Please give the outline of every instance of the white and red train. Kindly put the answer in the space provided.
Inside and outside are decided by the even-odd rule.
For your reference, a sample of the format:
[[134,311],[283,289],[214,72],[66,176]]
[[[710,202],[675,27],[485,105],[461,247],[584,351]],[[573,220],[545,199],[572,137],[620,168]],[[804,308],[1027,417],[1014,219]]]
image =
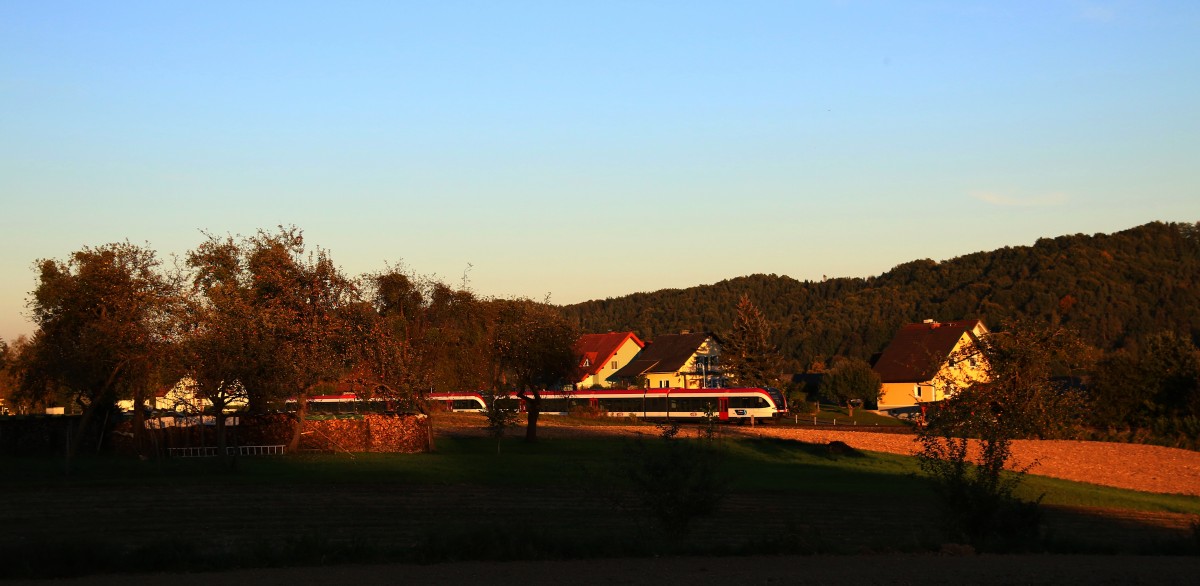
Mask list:
[[[541,414],[566,414],[577,408],[618,417],[634,416],[646,419],[661,419],[698,420],[710,415],[722,421],[761,420],[774,418],[786,411],[786,403],[781,393],[774,389],[754,388],[721,388],[699,389],[658,388],[654,389],[606,389],[563,392],[557,391],[541,391]],[[380,400],[361,401],[353,392],[342,394],[316,396],[308,399],[309,408],[316,412],[349,412],[386,410],[386,404]],[[448,410],[463,412],[481,412],[487,409],[485,395],[479,392],[435,393],[428,394],[427,399],[440,404]],[[513,394],[496,398],[507,406],[525,412],[525,402]]]

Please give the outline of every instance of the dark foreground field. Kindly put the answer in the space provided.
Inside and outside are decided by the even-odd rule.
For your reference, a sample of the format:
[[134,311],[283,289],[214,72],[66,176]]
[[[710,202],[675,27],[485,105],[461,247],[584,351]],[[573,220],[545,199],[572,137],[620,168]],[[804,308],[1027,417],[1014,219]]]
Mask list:
[[[894,565],[896,570],[862,577],[868,583],[930,583],[917,577],[925,564],[989,564],[988,558],[905,557],[894,554],[970,553],[945,541],[937,523],[936,502],[911,458],[870,452],[834,453],[824,446],[777,439],[726,438],[718,441],[725,498],[714,515],[696,520],[684,531],[665,531],[628,481],[629,462],[642,454],[630,438],[549,438],[534,446],[506,439],[499,456],[490,438],[442,436],[435,454],[320,455],[239,460],[234,467],[212,460],[86,460],[68,477],[60,461],[14,460],[4,462],[5,474],[0,479],[0,577],[70,576],[115,572],[198,572],[258,567],[340,565],[339,569],[283,571],[279,576],[323,576],[316,584],[343,573],[465,571],[473,565],[444,566],[441,562],[651,558],[541,566],[591,576],[588,564],[670,564],[676,570],[712,574],[755,565],[785,568],[798,578],[814,566],[834,566],[851,573]],[[1200,499],[1112,489],[1032,477],[1026,492],[1046,495],[1047,523],[1041,539],[1026,548],[1036,552],[1155,554],[1194,554],[1200,547],[1193,524],[1200,514]],[[745,555],[853,555],[877,554],[869,564],[847,558],[771,557],[758,561]],[[1142,567],[1189,567],[1196,559],[1152,557]],[[400,570],[345,565],[396,562],[440,564]],[[712,557],[704,563],[650,562],[655,557],[690,556]],[[1031,567],[1062,565],[1061,558],[1034,556]],[[239,572],[244,579],[268,584],[272,578]],[[519,565],[503,564],[487,568],[506,568],[520,575]],[[664,441],[648,433],[643,446]]]
[[1200,558],[1127,556],[986,555],[965,557],[895,554],[864,556],[788,556],[721,558],[688,557],[520,562],[463,562],[452,564],[412,565],[392,564],[238,570],[216,574],[112,576],[96,576],[62,582],[90,586],[137,586],[169,582],[175,586],[209,586],[213,583],[264,586],[435,584],[495,584],[525,586],[594,585],[660,586],[664,584],[686,584],[690,586],[726,586],[738,584],[826,584],[938,586],[1023,584],[1060,586],[1068,584],[1155,585],[1193,584],[1200,571]]

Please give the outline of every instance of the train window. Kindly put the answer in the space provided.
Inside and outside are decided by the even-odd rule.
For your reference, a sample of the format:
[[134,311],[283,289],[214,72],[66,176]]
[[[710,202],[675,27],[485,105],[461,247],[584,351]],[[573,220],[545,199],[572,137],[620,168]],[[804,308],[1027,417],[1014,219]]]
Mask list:
[[540,410],[544,412],[563,412],[567,411],[567,401],[564,399],[542,399]]

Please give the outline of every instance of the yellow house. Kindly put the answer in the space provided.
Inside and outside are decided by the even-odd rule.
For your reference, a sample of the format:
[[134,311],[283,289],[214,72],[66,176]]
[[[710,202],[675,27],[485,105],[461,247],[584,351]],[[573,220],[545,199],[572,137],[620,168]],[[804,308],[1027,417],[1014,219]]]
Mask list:
[[986,362],[979,350],[979,340],[989,332],[980,320],[941,322],[926,320],[921,323],[909,324],[903,327],[876,361],[873,367],[883,383],[878,409],[884,411],[915,406],[948,398],[958,388],[977,382],[987,382]]
[[580,359],[572,386],[577,389],[586,389],[596,387],[612,387],[615,383],[610,377],[630,362],[641,350],[646,345],[632,332],[611,332],[604,334],[583,334],[575,344],[576,354]]
[[615,373],[612,377],[631,385],[644,378],[650,388],[708,388],[720,386],[721,374],[719,364],[720,340],[711,334],[684,332],[679,334],[662,335],[647,344],[629,364]]

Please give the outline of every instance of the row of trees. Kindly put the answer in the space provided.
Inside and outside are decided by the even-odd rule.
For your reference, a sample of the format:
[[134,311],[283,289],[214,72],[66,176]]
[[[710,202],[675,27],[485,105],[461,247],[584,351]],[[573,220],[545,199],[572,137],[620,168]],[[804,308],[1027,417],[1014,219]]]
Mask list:
[[[540,389],[562,380],[575,365],[572,350],[577,330],[551,306],[526,299],[484,299],[473,294],[464,284],[458,288],[393,267],[353,279],[343,273],[323,248],[308,249],[298,228],[281,228],[247,237],[209,236],[175,267],[165,268],[153,250],[127,243],[84,248],[64,260],[38,261],[39,279],[28,305],[38,329],[32,338],[3,346],[3,369],[11,390],[10,402],[23,409],[73,402],[83,410],[81,429],[122,398],[141,406],[158,389],[186,377],[217,414],[236,400],[246,400],[252,413],[282,408],[285,400],[294,399],[302,421],[309,396],[341,386],[387,401],[402,410],[423,410],[426,391],[499,388],[525,395],[531,414],[526,438],[535,439]],[[217,417],[217,441],[224,446],[223,418]],[[142,409],[135,409],[135,430],[141,430]],[[292,445],[300,441],[298,424]],[[84,436],[75,433],[76,448]]]

